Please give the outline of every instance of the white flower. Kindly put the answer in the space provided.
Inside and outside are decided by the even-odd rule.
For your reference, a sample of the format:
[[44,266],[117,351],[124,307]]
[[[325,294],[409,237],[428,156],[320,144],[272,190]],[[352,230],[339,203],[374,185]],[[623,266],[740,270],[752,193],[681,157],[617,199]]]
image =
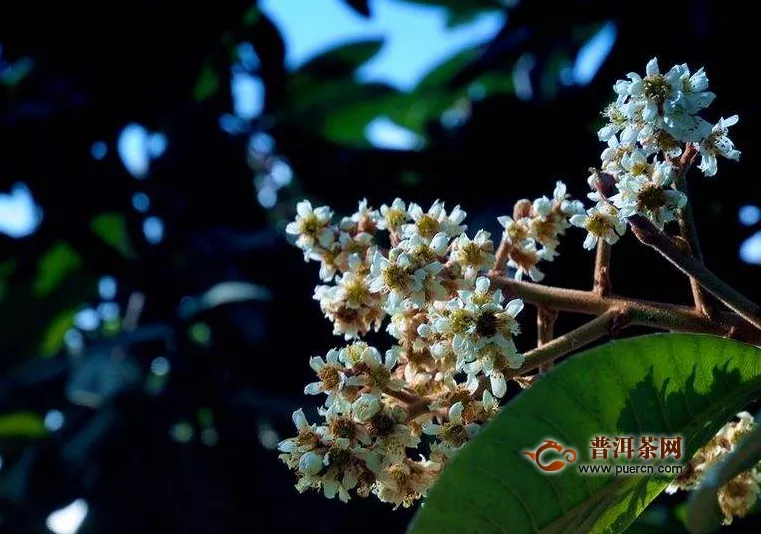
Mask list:
[[414,235],[418,235],[424,239],[429,240],[433,238],[438,232],[443,232],[449,237],[456,237],[466,230],[466,226],[459,224],[466,218],[466,213],[457,205],[448,217],[443,203],[437,200],[432,205],[428,212],[424,212],[422,208],[418,205],[413,203],[409,206],[408,212],[414,223],[402,225],[402,230],[404,237],[408,238]]
[[590,250],[594,249],[597,244],[598,239],[604,239],[607,243],[612,244],[616,243],[620,237],[625,233],[626,227],[626,222],[618,218],[615,208],[606,204],[601,204],[592,208],[588,209],[586,214],[582,215],[575,215],[570,218],[570,222],[575,226],[587,229],[588,233],[583,245],[585,249]]
[[611,197],[610,201],[620,210],[618,216],[623,219],[636,214],[643,215],[653,222],[661,230],[665,224],[676,219],[678,210],[684,207],[688,199],[682,192],[668,188],[670,167],[669,163],[654,164],[654,171],[651,177],[644,175],[631,176],[627,174],[618,182],[617,186],[619,193]]
[[407,212],[406,205],[400,198],[396,198],[390,206],[383,204],[380,208],[380,213],[381,217],[378,221],[378,228],[394,232],[398,231],[411,218]]
[[333,242],[335,232],[330,226],[333,213],[328,207],[324,206],[313,209],[311,204],[308,200],[303,200],[297,204],[297,215],[295,220],[286,226],[286,233],[299,236],[295,245],[307,252],[318,244],[322,247],[327,247]]
[[548,248],[537,249],[535,242],[530,239],[525,241],[518,246],[514,246],[509,254],[509,258],[507,263],[508,267],[515,269],[514,279],[521,280],[527,275],[535,282],[540,282],[544,277],[544,273],[539,270],[536,266],[540,260],[552,261],[554,257],[553,249]]
[[408,254],[402,252],[398,249],[392,249],[389,260],[379,252],[375,252],[368,281],[370,290],[374,293],[382,293],[388,295],[385,306],[386,311],[393,314],[399,309],[405,299],[414,294],[419,294],[423,289],[423,284],[428,272],[422,269],[412,270],[413,266]]
[[659,116],[671,110],[674,104],[681,96],[682,83],[679,78],[680,70],[673,68],[665,75],[660,73],[657,58],[653,58],[647,63],[645,79],[634,73],[630,73],[628,76],[632,82],[628,89],[629,93],[642,108],[642,117],[645,122],[655,121]]
[[335,349],[331,349],[328,353],[325,359],[318,356],[310,358],[309,364],[316,373],[320,381],[309,383],[304,389],[304,393],[310,395],[314,395],[325,392],[328,396],[325,403],[329,408],[336,400],[337,396],[344,387],[346,379],[344,366],[339,361],[339,351]]
[[468,441],[477,435],[480,429],[480,425],[473,423],[465,424],[462,417],[464,406],[462,402],[458,401],[451,406],[448,412],[448,422],[443,424],[429,423],[423,426],[423,432],[428,435],[435,436],[441,439],[441,443],[432,445],[432,449],[436,448],[442,452],[446,457],[450,457],[463,445]]
[[480,229],[472,240],[464,233],[454,240],[452,244],[452,252],[450,256],[450,261],[457,263],[463,267],[463,277],[466,279],[472,279],[482,270],[490,269],[494,266],[496,259],[494,253],[494,243],[491,241],[489,232]]
[[523,219],[515,220],[509,216],[500,216],[497,220],[504,228],[504,234],[510,244],[519,244],[529,238],[529,231],[527,221]]
[[709,82],[707,75],[702,67],[691,76],[689,69],[686,64],[675,67],[679,72],[679,77],[681,84],[681,98],[678,103],[689,113],[694,114],[707,107],[712,103],[716,95],[708,90]]
[[[278,450],[289,454],[287,456],[297,453],[302,453],[310,449],[315,444],[308,441],[310,440],[300,440],[297,438],[289,438],[278,442]],[[316,441],[316,425],[310,425],[308,422],[302,409],[298,408],[292,415],[292,419],[299,435],[302,436],[310,435],[314,436]]]
[[711,134],[700,144],[701,161],[698,168],[702,170],[706,176],[714,176],[717,171],[717,155],[733,160],[738,161],[741,153],[735,149],[733,143],[728,136],[728,131],[729,127],[735,125],[739,119],[736,114],[726,119],[722,118],[713,126]]

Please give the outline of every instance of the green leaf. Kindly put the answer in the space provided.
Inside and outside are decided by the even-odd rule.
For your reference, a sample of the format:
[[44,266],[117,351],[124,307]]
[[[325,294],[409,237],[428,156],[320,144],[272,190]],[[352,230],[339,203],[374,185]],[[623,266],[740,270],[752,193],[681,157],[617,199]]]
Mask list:
[[205,64],[193,91],[193,98],[198,102],[202,102],[212,97],[216,93],[220,86],[219,76],[216,71],[213,65],[209,64]]
[[362,83],[352,80],[325,81],[305,77],[293,78],[288,91],[292,104],[288,111],[288,116],[280,116],[284,120],[289,120],[316,130],[328,139],[340,143],[357,146],[369,145],[364,135],[366,126],[374,119],[388,114],[393,110],[397,103],[405,97],[394,88],[384,83]]
[[[477,47],[470,47],[455,54],[433,68],[421,78],[416,87],[405,99],[397,102],[389,111],[389,118],[394,122],[419,134],[425,134],[427,124],[439,120],[446,111],[455,107],[458,101],[469,96],[469,88],[452,88],[448,85],[454,77],[471,63],[478,58],[480,53]],[[509,71],[499,72],[494,71],[484,73],[470,84],[470,88],[480,98],[513,92],[512,76]]]
[[8,279],[15,271],[18,263],[15,258],[11,258],[0,263],[0,301],[2,301],[5,297],[8,285]]
[[137,255],[130,241],[124,217],[121,213],[104,213],[99,215],[94,218],[91,224],[92,231],[127,258],[132,259],[136,259]]
[[41,256],[38,262],[38,272],[34,283],[33,290],[34,294],[39,297],[45,296],[49,294],[58,287],[63,280],[74,271],[78,269],[82,266],[82,260],[79,254],[66,242],[60,241],[52,246],[46,253]]
[[296,76],[306,76],[324,79],[332,79],[350,76],[360,67],[378,53],[383,45],[383,38],[373,38],[349,43],[336,47],[318,55],[307,62],[296,71]]
[[0,415],[0,438],[37,438],[45,436],[47,434],[42,417],[37,414],[29,412],[16,412],[14,413]]
[[751,469],[761,462],[761,426],[757,426],[741,440],[736,449],[730,453],[719,463],[710,468],[705,474],[699,488],[692,493],[687,509],[687,526],[693,534],[704,534],[718,530],[724,517],[718,505],[718,491],[731,480],[742,473]]
[[64,342],[64,337],[67,331],[74,326],[75,310],[64,310],[52,319],[45,332],[39,349],[42,356],[52,356],[56,354],[62,346]]
[[501,414],[455,457],[412,522],[412,534],[460,534],[470,532],[550,533],[571,532],[622,532],[670,482],[662,476],[581,476],[572,464],[552,475],[542,473],[522,452],[535,450],[544,439],[553,439],[579,452],[579,463],[589,462],[588,446],[594,436],[683,435],[683,458],[689,458],[731,417],[761,393],[761,349],[710,335],[660,334],[612,342],[572,357],[506,405]]

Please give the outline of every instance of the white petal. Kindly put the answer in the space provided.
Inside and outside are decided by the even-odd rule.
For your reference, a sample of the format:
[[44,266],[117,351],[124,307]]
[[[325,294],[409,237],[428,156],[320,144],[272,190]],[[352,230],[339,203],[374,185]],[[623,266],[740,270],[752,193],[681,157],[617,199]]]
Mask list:
[[311,204],[308,200],[304,200],[299,202],[296,207],[297,213],[301,218],[309,216],[312,212],[312,208]]
[[300,430],[308,428],[309,426],[308,422],[302,409],[297,409],[299,410],[294,411],[292,415],[292,419],[297,429]]
[[505,308],[505,310],[510,316],[515,317],[521,312],[524,307],[524,302],[520,299],[514,299],[509,301]]
[[457,423],[460,423],[462,420],[462,413],[464,409],[464,406],[462,402],[459,401],[451,406],[448,413],[450,421]]
[[490,376],[490,383],[492,392],[496,398],[500,398],[504,396],[506,392],[507,387],[506,380],[504,376],[501,372],[493,372]]
[[423,424],[422,430],[424,434],[434,436],[438,435],[441,433],[443,426],[433,423]]
[[659,69],[658,62],[657,58],[653,58],[647,63],[646,70],[646,74],[649,76],[657,74],[659,74]]
[[304,389],[304,393],[310,395],[316,395],[323,392],[321,382],[314,382],[306,385]]

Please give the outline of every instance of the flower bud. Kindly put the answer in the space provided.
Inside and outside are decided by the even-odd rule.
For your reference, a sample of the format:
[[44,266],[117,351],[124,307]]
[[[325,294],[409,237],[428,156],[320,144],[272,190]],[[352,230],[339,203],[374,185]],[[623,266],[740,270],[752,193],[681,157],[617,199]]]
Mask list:
[[362,394],[358,399],[353,402],[352,407],[352,413],[357,421],[364,422],[371,418],[381,410],[381,402],[377,396],[370,394]]
[[309,475],[314,475],[320,472],[323,467],[323,457],[320,455],[313,452],[304,453],[299,460],[299,470],[303,473]]
[[612,197],[616,194],[616,180],[612,175],[605,172],[598,171],[597,169],[591,168],[590,171],[591,174],[588,180],[589,185],[605,199]]
[[513,213],[513,219],[518,220],[525,217],[530,217],[531,213],[532,206],[532,202],[527,199],[521,199],[515,203]]

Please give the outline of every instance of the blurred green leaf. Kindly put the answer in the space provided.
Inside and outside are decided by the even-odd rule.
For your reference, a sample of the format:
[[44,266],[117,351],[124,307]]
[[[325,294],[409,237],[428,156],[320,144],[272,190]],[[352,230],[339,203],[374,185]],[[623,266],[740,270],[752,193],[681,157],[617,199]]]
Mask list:
[[65,310],[53,318],[43,336],[39,351],[42,356],[53,356],[63,347],[65,333],[74,326],[75,310]]
[[262,16],[260,9],[256,6],[252,6],[244,12],[242,19],[242,26],[247,27],[255,26],[259,21]]
[[206,346],[210,344],[212,335],[210,327],[205,323],[201,322],[197,322],[192,325],[189,330],[189,335],[192,340],[196,343],[200,345]]
[[[321,126],[321,131],[325,137],[334,141],[348,145],[359,146],[368,146],[369,144],[365,136],[366,126],[375,119],[386,115],[399,101],[399,96],[397,92],[381,84],[365,84],[357,92],[357,99],[346,105],[339,107],[332,113],[326,115]],[[367,99],[359,97],[358,93],[366,93]]]
[[206,100],[214,95],[220,86],[219,77],[216,71],[212,65],[205,64],[193,91],[193,97],[196,101],[201,102]]
[[448,83],[470,63],[479,57],[480,53],[477,48],[468,48],[453,55],[433,68],[423,76],[413,91],[395,103],[389,110],[389,117],[392,121],[421,135],[425,133],[427,124],[439,121],[446,111],[456,106],[461,99],[482,98],[499,94],[513,93],[512,77],[510,72],[493,71],[485,73],[472,82],[468,89],[450,88]]
[[318,55],[308,61],[297,70],[293,75],[312,77],[320,79],[332,79],[350,76],[360,67],[378,53],[383,45],[383,38],[376,38],[352,42],[336,47]]
[[361,83],[353,80],[335,81],[322,81],[311,78],[302,77],[289,86],[289,95],[293,105],[288,110],[287,120],[309,127],[319,132],[328,139],[340,143],[356,146],[368,146],[364,134],[366,126],[375,118],[387,115],[406,97],[390,85],[379,83]]
[[444,90],[444,86],[453,79],[455,75],[480,56],[476,48],[470,47],[456,53],[432,68],[422,76],[415,89],[416,92],[432,89]]
[[104,213],[99,215],[94,218],[91,224],[92,231],[117,250],[125,257],[131,259],[136,259],[137,255],[130,241],[126,225],[125,219],[123,214],[114,212],[115,213]]
[[473,22],[481,13],[478,11],[449,11],[447,14],[445,26],[448,29],[453,29],[461,25]]
[[20,437],[31,438],[36,438],[43,437],[47,434],[42,417],[37,414],[29,412],[17,412],[13,413],[0,415],[0,438],[16,438]]
[[7,279],[13,274],[16,268],[17,264],[17,260],[13,258],[0,263],[0,302],[4,299],[6,292],[7,283]]
[[38,261],[38,270],[33,289],[34,294],[39,297],[48,295],[59,286],[62,281],[75,270],[79,269],[82,265],[82,260],[79,254],[66,242],[60,241],[54,244],[46,253],[42,255]]

